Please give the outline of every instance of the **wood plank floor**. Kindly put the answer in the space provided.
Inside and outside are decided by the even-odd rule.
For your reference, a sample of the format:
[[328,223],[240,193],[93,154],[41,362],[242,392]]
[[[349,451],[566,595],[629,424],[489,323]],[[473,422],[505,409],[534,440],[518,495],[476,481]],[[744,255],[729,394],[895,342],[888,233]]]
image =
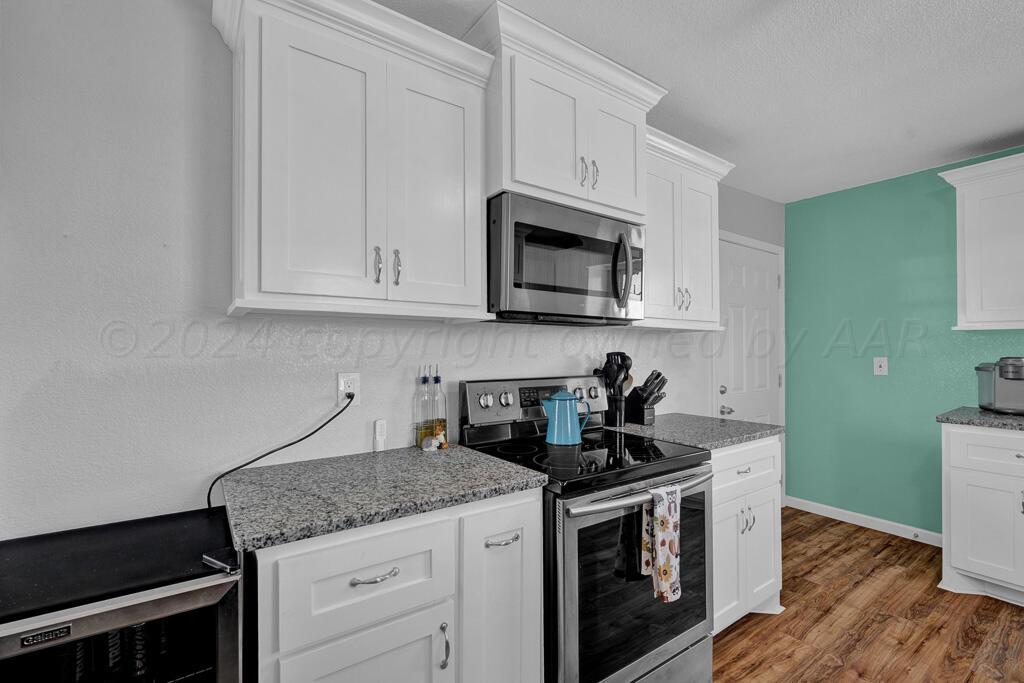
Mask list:
[[1024,609],[986,597],[953,594],[936,588],[941,572],[941,549],[790,508],[783,509],[783,603],[787,610],[780,615],[749,614],[714,639],[714,681],[858,682],[873,683],[931,681],[1024,681]]

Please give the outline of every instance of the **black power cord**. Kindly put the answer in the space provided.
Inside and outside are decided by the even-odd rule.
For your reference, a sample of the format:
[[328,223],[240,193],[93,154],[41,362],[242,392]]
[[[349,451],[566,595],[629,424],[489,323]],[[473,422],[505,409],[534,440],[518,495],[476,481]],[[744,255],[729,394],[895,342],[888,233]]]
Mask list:
[[313,430],[301,437],[264,453],[244,463],[226,471],[217,476],[211,483],[207,493],[206,499],[208,508],[212,507],[211,497],[213,489],[217,482],[227,475],[232,473],[256,462],[266,457],[291,446],[295,445],[316,434],[344,412],[351,404],[355,397],[355,392],[346,392],[345,397],[349,400],[339,410]]

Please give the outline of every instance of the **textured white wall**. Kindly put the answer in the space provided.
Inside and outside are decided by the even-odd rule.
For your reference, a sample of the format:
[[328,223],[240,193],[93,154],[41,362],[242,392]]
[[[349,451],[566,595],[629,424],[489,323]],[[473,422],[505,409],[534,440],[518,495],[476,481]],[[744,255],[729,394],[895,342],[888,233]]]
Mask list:
[[726,185],[719,186],[720,213],[720,229],[741,234],[773,244],[784,246],[785,230],[785,205]]
[[[230,277],[230,55],[210,23],[208,0],[89,0],[4,0],[0,5],[0,353],[0,539],[202,506],[207,483],[217,473],[307,430],[333,410],[336,371],[360,371],[363,402],[304,445],[272,457],[271,463],[369,450],[373,419],[389,420],[389,447],[408,444],[414,371],[420,363],[440,362],[447,379],[588,372],[607,350],[622,349],[634,356],[637,376],[657,366],[671,378],[663,410],[709,411],[709,361],[700,335],[628,330],[588,330],[479,323],[459,326],[406,322],[391,323],[297,316],[225,317]],[[454,386],[449,383],[450,413],[455,417]]]

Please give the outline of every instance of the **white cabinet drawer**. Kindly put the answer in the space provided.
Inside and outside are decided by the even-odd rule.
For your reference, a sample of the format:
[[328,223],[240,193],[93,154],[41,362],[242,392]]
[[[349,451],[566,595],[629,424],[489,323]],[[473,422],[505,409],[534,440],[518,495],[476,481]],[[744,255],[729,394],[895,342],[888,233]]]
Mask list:
[[1017,476],[1024,476],[1024,432],[1017,433],[1005,430],[963,427],[950,427],[948,431],[951,466],[980,471]]
[[338,635],[436,601],[455,593],[456,529],[455,520],[448,519],[347,541],[280,559],[277,564],[278,631],[279,649],[282,653]]
[[722,502],[766,487],[781,481],[781,444],[777,438],[770,438],[712,451],[713,493],[716,502]]

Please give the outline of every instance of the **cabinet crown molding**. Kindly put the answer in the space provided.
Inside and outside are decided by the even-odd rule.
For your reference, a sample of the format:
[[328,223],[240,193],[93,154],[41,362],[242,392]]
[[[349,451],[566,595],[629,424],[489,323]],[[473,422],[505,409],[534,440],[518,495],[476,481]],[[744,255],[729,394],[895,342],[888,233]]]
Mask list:
[[647,131],[647,148],[649,152],[690,168],[695,171],[710,176],[719,181],[733,169],[735,165],[697,147],[648,126]]
[[368,0],[213,0],[212,22],[229,48],[235,52],[244,40],[244,34],[242,18],[249,7],[256,5],[276,7],[371,43],[433,68],[441,70],[482,87],[486,85],[494,58],[490,54],[417,22],[410,18]]
[[980,181],[988,180],[1002,176],[1017,173],[1024,172],[1024,152],[980,163],[949,170],[937,174],[954,187],[959,187]]
[[561,34],[499,0],[487,9],[463,37],[466,42],[493,54],[500,48],[507,48],[524,53],[549,65],[573,75],[645,111],[649,111],[666,94],[667,90],[608,58]]

